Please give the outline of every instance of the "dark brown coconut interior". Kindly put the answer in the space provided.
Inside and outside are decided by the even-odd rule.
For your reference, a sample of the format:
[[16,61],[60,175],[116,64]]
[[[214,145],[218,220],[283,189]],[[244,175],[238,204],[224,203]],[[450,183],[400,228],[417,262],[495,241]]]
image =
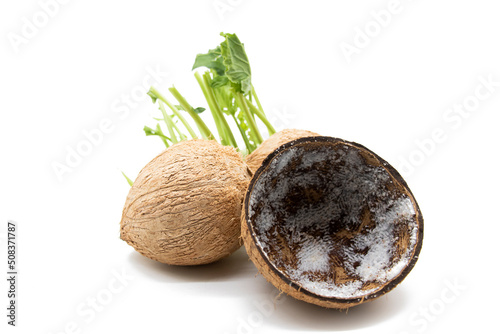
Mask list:
[[408,272],[409,265],[413,266],[420,239],[418,219],[419,212],[413,197],[398,173],[370,151],[359,145],[340,140],[322,139],[303,140],[278,151],[267,159],[255,175],[247,194],[247,222],[257,247],[274,271],[284,280],[311,294],[322,298],[345,299],[357,299],[372,296],[396,280],[400,281]]

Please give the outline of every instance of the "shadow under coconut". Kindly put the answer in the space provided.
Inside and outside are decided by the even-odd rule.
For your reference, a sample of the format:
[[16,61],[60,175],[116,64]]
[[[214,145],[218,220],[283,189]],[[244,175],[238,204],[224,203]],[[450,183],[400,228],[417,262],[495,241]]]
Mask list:
[[403,287],[400,287],[390,293],[375,300],[367,303],[350,308],[347,312],[345,310],[329,309],[321,307],[298,300],[288,296],[281,297],[286,299],[281,304],[276,306],[275,312],[268,320],[270,324],[277,327],[300,331],[308,330],[311,331],[342,331],[353,330],[372,326],[388,320],[395,316],[404,309],[407,302],[407,293]]
[[236,281],[253,277],[257,271],[254,265],[249,259],[244,247],[242,247],[230,256],[210,264],[194,266],[177,266],[165,264],[152,260],[134,251],[129,256],[129,260],[133,267],[137,267],[138,271],[151,278],[160,282],[177,283],[210,282],[219,282]]

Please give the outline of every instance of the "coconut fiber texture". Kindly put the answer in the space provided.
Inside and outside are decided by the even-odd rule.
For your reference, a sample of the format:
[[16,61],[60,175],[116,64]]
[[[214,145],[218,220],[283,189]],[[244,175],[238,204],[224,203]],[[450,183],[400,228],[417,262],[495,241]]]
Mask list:
[[214,262],[230,254],[239,248],[240,226],[240,218],[243,199],[251,174],[242,157],[234,148],[220,145],[214,141],[204,140],[189,140],[173,145],[157,156],[142,169],[130,190],[122,214],[120,237],[144,256],[163,263],[175,265],[198,265]]

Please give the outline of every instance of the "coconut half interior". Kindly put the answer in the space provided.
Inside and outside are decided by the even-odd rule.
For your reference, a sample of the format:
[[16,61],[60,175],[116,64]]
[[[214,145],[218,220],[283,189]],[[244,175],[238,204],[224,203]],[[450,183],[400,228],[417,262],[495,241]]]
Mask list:
[[419,232],[418,207],[406,185],[394,169],[370,151],[360,145],[324,137],[315,140],[300,140],[268,158],[257,172],[247,194],[247,223],[258,249],[274,271],[288,284],[297,286],[300,290],[322,298],[349,299],[373,296],[399,277],[398,282],[409,272],[408,265],[417,254],[417,241],[423,237]]

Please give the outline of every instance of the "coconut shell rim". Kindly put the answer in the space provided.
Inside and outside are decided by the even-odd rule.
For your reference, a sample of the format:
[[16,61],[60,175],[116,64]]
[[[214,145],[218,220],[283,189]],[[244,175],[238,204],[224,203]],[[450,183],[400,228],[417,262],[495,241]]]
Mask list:
[[[273,273],[285,283],[295,290],[312,298],[323,302],[341,304],[349,305],[350,304],[357,305],[366,301],[375,299],[383,295],[392,290],[404,280],[409,273],[414,267],[419,257],[422,246],[424,234],[424,223],[422,214],[419,206],[414,196],[406,182],[397,170],[385,160],[369,149],[360,144],[335,137],[323,136],[311,136],[293,140],[280,146],[268,155],[254,174],[247,188],[244,201],[244,213],[245,223],[254,244],[258,250],[261,257]],[[351,298],[326,297],[311,292],[307,290],[291,280],[276,268],[269,260],[257,242],[256,237],[248,216],[248,206],[251,193],[256,182],[274,158],[284,151],[296,145],[316,142],[325,142],[339,144],[343,143],[368,152],[373,155],[394,179],[407,191],[416,212],[416,221],[418,226],[417,241],[414,252],[409,262],[399,275],[385,284],[381,289],[369,294],[359,297]]]

